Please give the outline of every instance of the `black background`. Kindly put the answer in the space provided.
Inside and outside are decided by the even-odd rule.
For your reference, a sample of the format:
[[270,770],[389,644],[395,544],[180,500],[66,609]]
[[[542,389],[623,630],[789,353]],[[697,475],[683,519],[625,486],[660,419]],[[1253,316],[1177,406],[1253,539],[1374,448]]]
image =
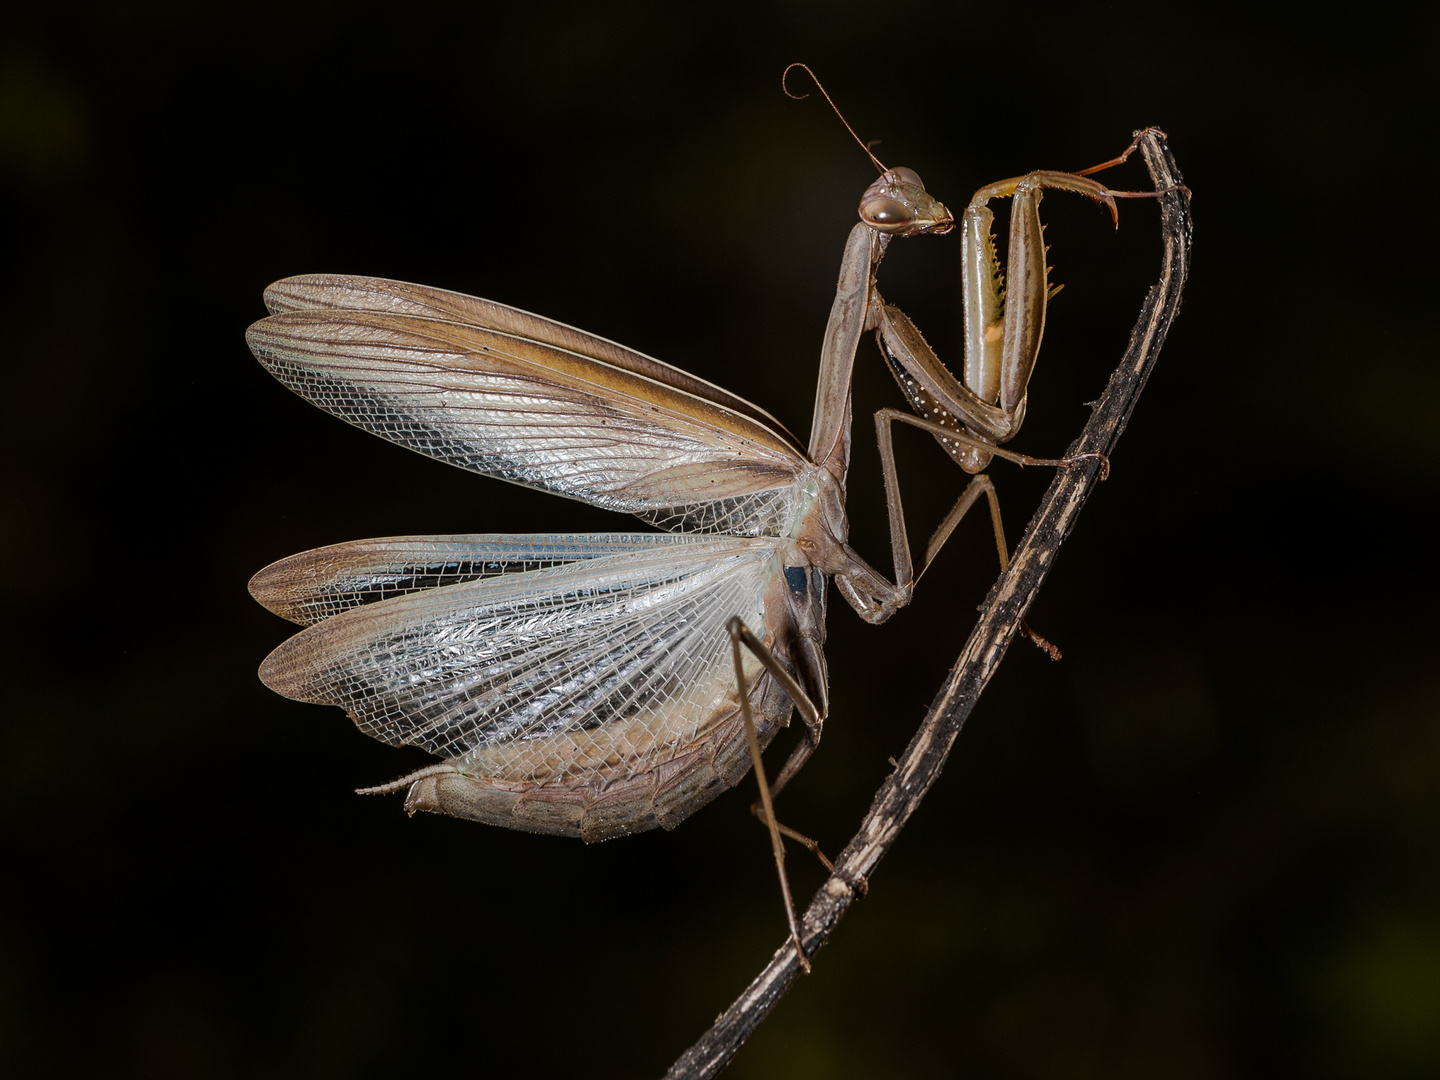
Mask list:
[[[1036,168],[1079,168],[1114,155],[1146,123],[1164,127],[1195,196],[1196,258],[1183,310],[1113,464],[1030,618],[1066,651],[1059,665],[1017,644],[964,732],[946,773],[825,951],[734,1064],[731,1076],[988,1077],[1435,1076],[1440,1070],[1440,681],[1433,661],[1440,376],[1431,339],[1434,19],[1379,6],[1285,22],[1262,7],[607,3],[346,5],[132,3],[14,7],[0,22],[0,359],[4,375],[4,723],[0,738],[0,1072],[65,1076],[657,1075],[741,989],[784,937],[767,846],[742,786],[682,826],[594,847],[426,816],[349,793],[426,761],[360,737],[339,712],[285,701],[260,686],[254,668],[289,631],[246,596],[247,577],[274,558],[327,542],[395,534],[631,528],[626,518],[448,469],[343,426],[281,389],[242,342],[268,281],[311,270],[374,274],[454,288],[540,312],[646,350],[759,402],[804,436],[839,252],[872,169],[820,100],[788,101],[778,84],[785,63],[806,59],[886,163],[909,165],[952,207],[983,183]],[[832,712],[821,751],[784,798],[784,817],[836,849],[848,837],[956,655],[996,570],[985,527],[968,521],[907,612],[874,629],[837,601],[831,615]],[[1017,449],[1050,455],[1068,444],[1118,356],[1160,254],[1154,205],[1124,203],[1119,233],[1086,201],[1054,194],[1044,203],[1057,297]],[[958,237],[897,245],[881,278],[944,356],[958,361]],[[849,504],[859,550],[888,566],[868,410],[900,401],[867,341],[857,368],[857,441]],[[923,436],[901,447],[913,533],[923,535],[964,481]],[[1016,538],[1049,476],[993,469]],[[821,875],[796,857],[792,877],[803,899]],[[1138,163],[1106,179],[1144,186]]]

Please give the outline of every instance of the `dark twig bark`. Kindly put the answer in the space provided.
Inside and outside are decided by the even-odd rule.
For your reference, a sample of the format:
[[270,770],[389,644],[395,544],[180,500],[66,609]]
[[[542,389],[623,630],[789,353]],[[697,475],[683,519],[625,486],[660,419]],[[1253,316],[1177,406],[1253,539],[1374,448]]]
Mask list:
[[[869,878],[938,776],[969,713],[1000,662],[1098,478],[1099,464],[1094,461],[1058,471],[1010,564],[991,591],[979,621],[919,729],[874,800],[856,835],[836,860],[834,872],[813,898],[801,921],[803,950],[811,956],[822,946],[856,897],[855,883]],[[1179,303],[1188,268],[1191,240],[1188,192],[1177,190],[1160,197],[1164,255],[1160,279],[1148,294],[1125,353],[1079,439],[1068,450],[1070,456],[1088,452],[1110,455],[1155,363]],[[716,1076],[775,1005],[801,969],[788,939],[745,991],[667,1073],[667,1080],[695,1080]],[[1157,191],[1182,184],[1181,176],[1163,138],[1147,133],[1139,144]]]

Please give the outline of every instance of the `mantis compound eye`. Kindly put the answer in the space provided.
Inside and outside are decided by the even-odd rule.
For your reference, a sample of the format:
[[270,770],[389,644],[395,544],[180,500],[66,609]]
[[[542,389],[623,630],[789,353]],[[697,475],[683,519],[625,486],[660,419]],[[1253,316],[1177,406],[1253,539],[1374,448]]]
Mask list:
[[896,199],[883,197],[870,200],[862,204],[859,209],[860,218],[869,226],[881,232],[892,232],[914,225],[915,215],[905,204]]
[[900,167],[889,170],[891,176],[900,183],[911,184],[920,188],[924,187],[922,180],[913,170],[903,167]]

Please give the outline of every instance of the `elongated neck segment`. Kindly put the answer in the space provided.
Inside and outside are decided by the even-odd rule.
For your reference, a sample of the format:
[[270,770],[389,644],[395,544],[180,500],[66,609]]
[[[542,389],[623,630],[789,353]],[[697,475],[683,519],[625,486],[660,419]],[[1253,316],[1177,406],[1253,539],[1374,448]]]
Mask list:
[[875,327],[869,320],[869,296],[888,238],[861,223],[852,228],[843,254],[837,288],[823,344],[809,452],[812,462],[843,473],[848,466],[850,443],[850,392],[854,360],[861,334]]

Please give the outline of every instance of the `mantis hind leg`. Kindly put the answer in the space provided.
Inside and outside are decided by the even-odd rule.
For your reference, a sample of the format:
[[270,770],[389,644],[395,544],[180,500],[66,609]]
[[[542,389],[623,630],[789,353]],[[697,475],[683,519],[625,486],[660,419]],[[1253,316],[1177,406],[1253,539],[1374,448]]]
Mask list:
[[[829,872],[834,873],[834,865],[821,851],[816,841],[778,822],[773,809],[773,798],[803,765],[819,743],[823,726],[823,716],[793,676],[782,666],[763,642],[752,633],[738,617],[732,617],[727,625],[731,643],[741,711],[760,793],[759,806],[751,808],[768,830],[792,940],[801,968],[808,973],[810,964],[802,943],[787,873],[782,835],[801,843],[817,856]],[[768,782],[761,754],[740,652],[742,645],[755,656],[791,699],[805,726],[804,737],[780,771],[773,785]]]

